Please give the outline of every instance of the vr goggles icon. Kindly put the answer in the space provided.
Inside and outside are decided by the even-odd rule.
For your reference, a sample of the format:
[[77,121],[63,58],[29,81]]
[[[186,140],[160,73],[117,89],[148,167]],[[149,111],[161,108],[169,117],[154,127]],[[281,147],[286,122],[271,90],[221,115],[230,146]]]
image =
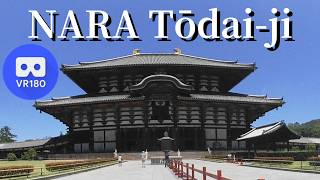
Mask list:
[[44,77],[46,74],[46,62],[45,58],[41,57],[17,57],[16,60],[16,76],[19,77],[27,77],[31,72],[34,77]]

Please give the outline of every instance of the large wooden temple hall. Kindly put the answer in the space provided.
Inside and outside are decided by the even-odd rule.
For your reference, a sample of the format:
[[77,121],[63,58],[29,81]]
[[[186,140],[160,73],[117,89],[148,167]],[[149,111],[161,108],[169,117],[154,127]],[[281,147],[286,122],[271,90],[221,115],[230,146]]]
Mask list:
[[81,88],[85,91],[86,94],[69,97],[54,98],[43,101],[36,101],[35,105],[36,109],[54,116],[68,127],[68,132],[65,138],[64,153],[112,152],[116,149],[122,152],[149,150],[160,150],[160,144],[157,139],[161,138],[166,130],[174,140],[174,148],[182,150],[204,150],[208,147],[219,150],[246,149],[246,141],[236,141],[240,136],[249,130],[252,123],[267,112],[280,106],[284,103],[282,98],[268,98],[264,96],[255,96],[237,93],[229,91],[255,70],[255,64],[242,64],[231,61],[224,61],[182,54],[178,48],[172,53],[142,53],[136,49],[131,55],[98,61],[88,62],[81,62],[75,65],[62,65],[61,71],[65,74]]

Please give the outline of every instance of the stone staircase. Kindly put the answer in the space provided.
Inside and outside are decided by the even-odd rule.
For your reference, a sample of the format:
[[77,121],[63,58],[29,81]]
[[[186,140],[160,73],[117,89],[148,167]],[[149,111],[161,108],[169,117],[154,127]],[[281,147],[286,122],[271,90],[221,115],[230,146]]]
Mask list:
[[[206,155],[208,155],[208,152],[206,151],[181,151],[180,154],[183,158],[184,159],[194,159],[203,157]],[[117,153],[121,155],[122,155],[123,159],[126,160],[140,160],[141,158],[141,152],[133,152],[131,153]],[[149,159],[151,157],[160,156],[164,156],[164,152],[160,151],[148,151],[148,155]],[[175,151],[171,151],[169,154],[172,156],[177,156],[177,152]]]
[[[113,153],[83,153],[79,154],[73,153],[71,154],[49,154],[48,160],[49,159],[88,159],[105,158],[109,158],[113,157]],[[181,151],[180,154],[181,155],[183,159],[195,159],[203,157],[209,154],[208,153],[207,151]],[[141,158],[141,152],[118,152],[118,155],[122,155],[123,160],[140,160]],[[148,151],[148,157],[163,156],[164,156],[164,152],[160,151]],[[228,156],[226,155],[230,152],[224,151],[215,151],[211,154],[218,155],[223,155]],[[169,154],[172,156],[177,156],[177,151],[171,151]]]

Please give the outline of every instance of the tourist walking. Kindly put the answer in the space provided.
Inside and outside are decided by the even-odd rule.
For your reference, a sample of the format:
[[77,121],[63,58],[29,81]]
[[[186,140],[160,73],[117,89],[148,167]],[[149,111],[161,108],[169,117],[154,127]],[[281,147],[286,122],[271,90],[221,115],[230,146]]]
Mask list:
[[145,151],[142,151],[141,155],[142,167],[143,169],[145,167],[145,163],[146,157]]
[[118,163],[119,167],[122,167],[122,156],[120,155],[118,155]]
[[169,166],[167,167],[169,167],[170,160],[169,157],[169,151],[165,151],[165,167]]

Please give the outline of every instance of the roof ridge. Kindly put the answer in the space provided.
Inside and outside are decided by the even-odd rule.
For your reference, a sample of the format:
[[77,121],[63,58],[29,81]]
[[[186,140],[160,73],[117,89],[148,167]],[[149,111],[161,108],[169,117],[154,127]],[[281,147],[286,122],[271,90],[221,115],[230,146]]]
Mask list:
[[257,97],[266,98],[267,97],[266,93],[265,95],[259,95],[251,94],[247,94],[248,97]]
[[1,143],[1,145],[4,144],[11,144],[16,143],[14,144],[21,143],[31,142],[40,141],[46,141],[52,139],[50,138],[46,139],[40,139],[30,140],[18,141],[6,143]]
[[283,122],[281,121],[279,122],[278,122],[273,125],[268,129],[264,131],[263,130],[263,134],[266,134],[271,133],[276,130],[283,126]]
[[130,54],[128,55],[122,56],[110,58],[100,60],[88,61],[79,61],[78,64],[63,64],[60,66],[64,67],[69,66],[69,67],[81,65],[93,64],[97,63],[101,63],[109,61],[113,61],[129,57],[138,56],[136,55]]
[[181,56],[194,58],[208,61],[212,61],[226,63],[235,64],[239,64],[238,61],[234,61],[220,60],[207,58],[203,57],[190,55],[184,54],[178,54]]
[[140,53],[138,54],[131,54],[123,56],[116,57],[99,60],[89,61],[81,61],[77,64],[61,64],[62,68],[69,67],[74,67],[86,65],[91,65],[108,62],[117,61],[126,58],[134,57],[153,56],[161,55],[166,56],[178,56],[190,58],[194,58],[201,61],[211,62],[234,65],[245,66],[253,66],[255,69],[255,63],[238,63],[238,61],[222,60],[215,59],[211,58],[207,58],[203,57],[190,55],[184,54],[166,53]]
[[191,93],[194,95],[210,96],[224,96],[239,97],[248,97],[261,98],[269,100],[283,100],[283,98],[279,98],[269,97],[266,95],[252,95],[248,94],[236,93],[232,92],[232,94],[227,94],[229,93],[223,94],[219,93],[215,94],[203,94]]
[[51,100],[58,100],[69,99],[72,97],[70,96],[63,96],[61,97],[51,97]]
[[255,130],[256,130],[256,128],[252,128],[251,130],[239,136],[242,137],[243,137],[247,135],[248,134],[249,134]]
[[140,55],[135,55],[131,54],[129,55],[122,56],[110,58],[101,60],[89,61],[81,61],[79,62],[80,66],[82,64],[92,64],[104,62],[109,61],[113,61],[129,57],[138,56]]
[[84,94],[72,96],[60,97],[51,97],[51,99],[43,100],[38,100],[35,102],[45,102],[49,101],[47,102],[58,100],[72,99],[77,98],[93,98],[100,97],[115,96],[127,96],[131,94],[127,93],[125,94],[117,94],[107,95],[103,95],[99,94],[95,95]]
[[272,123],[261,126],[257,127],[255,127],[255,129],[259,129],[264,128],[269,126],[273,126],[277,124],[282,122],[283,121],[278,121],[273,123]]

